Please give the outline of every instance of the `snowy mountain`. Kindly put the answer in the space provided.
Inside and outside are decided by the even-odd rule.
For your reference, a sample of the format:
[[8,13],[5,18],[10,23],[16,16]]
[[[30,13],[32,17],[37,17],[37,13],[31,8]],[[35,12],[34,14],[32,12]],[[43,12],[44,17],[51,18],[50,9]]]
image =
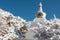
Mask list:
[[40,8],[37,13],[36,15],[36,19],[35,17],[33,21],[28,21],[28,22],[21,18],[22,17],[16,16],[15,16],[11,13],[4,10],[0,9],[0,40],[60,40],[60,19],[56,18],[55,14],[54,17],[54,18],[50,20],[47,20],[46,17],[45,11],[44,13],[42,9],[42,5],[41,2],[39,8],[40,6]]
[[[18,16],[19,17],[15,16],[9,12],[5,11],[1,9],[0,10],[0,40],[8,40],[10,38],[15,38],[16,37],[17,38],[18,37],[17,32],[18,29],[19,31],[20,27],[22,27],[24,24],[25,23],[27,22],[21,18]],[[15,31],[16,31],[16,32],[15,33]]]

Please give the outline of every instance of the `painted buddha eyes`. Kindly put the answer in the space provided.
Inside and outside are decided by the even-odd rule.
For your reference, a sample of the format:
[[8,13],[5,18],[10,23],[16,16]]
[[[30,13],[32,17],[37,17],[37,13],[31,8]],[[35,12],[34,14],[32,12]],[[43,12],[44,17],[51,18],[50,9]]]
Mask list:
[[38,18],[43,16],[43,14],[42,13],[38,13],[37,12],[36,17],[38,17]]

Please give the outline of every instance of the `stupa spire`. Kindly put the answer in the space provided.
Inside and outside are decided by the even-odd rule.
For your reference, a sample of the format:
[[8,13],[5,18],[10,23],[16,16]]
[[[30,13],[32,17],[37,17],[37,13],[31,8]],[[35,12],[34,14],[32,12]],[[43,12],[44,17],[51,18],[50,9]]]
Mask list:
[[40,2],[38,10],[36,14],[36,19],[35,17],[34,22],[41,22],[42,20],[42,22],[46,20],[46,14],[43,10],[42,7],[42,3]]
[[37,18],[45,18],[46,16],[45,12],[43,12],[42,5],[42,3],[40,1],[39,8],[39,9],[36,15]]
[[40,12],[42,12],[42,3],[40,1]]
[[43,12],[42,5],[42,3],[40,1],[39,8],[38,12]]

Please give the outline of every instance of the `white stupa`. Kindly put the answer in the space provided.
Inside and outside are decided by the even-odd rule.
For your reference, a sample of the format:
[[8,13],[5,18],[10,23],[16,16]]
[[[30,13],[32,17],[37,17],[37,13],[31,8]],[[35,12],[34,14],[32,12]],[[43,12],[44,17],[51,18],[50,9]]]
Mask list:
[[34,22],[38,22],[46,19],[46,14],[47,13],[43,12],[42,6],[42,3],[39,4],[39,9],[37,13],[36,14],[36,19],[35,17]]

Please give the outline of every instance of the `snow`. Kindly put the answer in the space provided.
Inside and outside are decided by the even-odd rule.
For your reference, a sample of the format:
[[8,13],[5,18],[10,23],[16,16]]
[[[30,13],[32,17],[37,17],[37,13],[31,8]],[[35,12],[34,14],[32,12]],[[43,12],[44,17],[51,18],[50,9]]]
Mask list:
[[[0,40],[6,40],[11,39],[9,40],[18,39],[26,39],[39,40],[60,40],[60,19],[56,18],[55,14],[54,17],[54,18],[50,20],[48,20],[45,18],[34,18],[34,20],[32,21],[28,21],[28,22],[20,17],[19,16],[15,16],[11,13],[4,10],[0,9]],[[21,32],[19,32],[20,28],[24,26],[25,25],[28,31],[24,34],[21,34]],[[24,31],[26,31],[25,29]]]

